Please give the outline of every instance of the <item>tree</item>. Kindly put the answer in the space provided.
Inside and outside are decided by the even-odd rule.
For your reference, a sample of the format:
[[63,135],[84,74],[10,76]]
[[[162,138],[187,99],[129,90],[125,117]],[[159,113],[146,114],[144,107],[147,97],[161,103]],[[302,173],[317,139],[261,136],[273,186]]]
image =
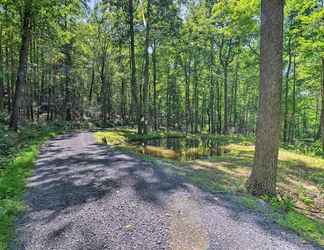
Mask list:
[[32,34],[32,8],[33,4],[32,0],[24,0],[24,6],[23,23],[21,37],[21,45],[19,57],[19,65],[17,73],[16,83],[15,94],[13,101],[12,111],[10,119],[10,127],[16,130],[18,129],[19,109],[20,102],[22,97],[22,90],[26,79],[29,47]]
[[146,28],[145,36],[144,57],[144,62],[143,83],[143,107],[142,109],[143,113],[141,119],[143,122],[142,129],[144,130],[140,132],[147,135],[148,129],[148,120],[149,116],[148,109],[148,94],[149,74],[149,53],[150,33],[150,29],[151,1],[149,0],[147,1],[146,20],[145,24]]
[[140,131],[140,119],[139,115],[140,113],[138,101],[138,91],[136,77],[136,71],[135,50],[135,46],[134,29],[133,8],[133,0],[128,0],[128,16],[129,26],[130,46],[130,51],[131,71],[131,77],[132,97],[132,115],[133,119],[137,122],[138,126],[138,131]]
[[283,18],[284,2],[281,0],[262,0],[261,7],[261,43],[260,82],[260,96],[256,135],[256,145],[254,165],[253,169],[248,181],[248,191],[254,195],[272,195],[276,194],[276,188],[277,166],[279,146],[280,128],[280,117],[281,113],[280,106],[280,100],[282,80],[283,58],[282,60],[283,48]]

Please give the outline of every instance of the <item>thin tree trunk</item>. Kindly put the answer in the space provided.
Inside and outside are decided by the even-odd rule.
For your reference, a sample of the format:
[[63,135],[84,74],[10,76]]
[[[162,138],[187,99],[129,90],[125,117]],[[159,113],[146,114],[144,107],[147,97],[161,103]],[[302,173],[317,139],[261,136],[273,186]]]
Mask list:
[[95,64],[94,61],[92,67],[91,80],[89,94],[89,99],[88,97],[89,101],[88,99],[90,106],[92,103],[93,89],[95,78]]
[[143,81],[144,79],[143,86],[143,110],[142,108],[143,113],[141,119],[142,121],[143,119],[143,134],[147,134],[148,130],[149,109],[148,106],[149,105],[148,100],[148,94],[149,74],[149,54],[148,49],[149,51],[150,33],[150,21],[151,1],[149,0],[147,1],[146,22],[145,45],[144,50],[144,61],[145,59],[144,66],[144,74]]
[[0,113],[3,112],[5,107],[4,106],[5,101],[4,98],[5,98],[4,91],[4,81],[3,58],[2,40],[2,22],[0,25]]
[[140,116],[138,98],[138,90],[136,78],[136,72],[135,51],[135,44],[134,31],[133,10],[133,0],[128,0],[128,15],[129,23],[130,43],[130,54],[131,74],[131,78],[132,106],[131,104],[132,110],[132,114],[133,120],[137,121],[138,127],[138,133],[140,129]]
[[252,172],[249,178],[247,187],[250,193],[254,195],[276,195],[277,166],[280,134],[280,112],[281,114],[280,102],[283,62],[282,58],[283,44],[283,19],[284,1],[280,0],[262,0],[261,5],[261,43],[260,82],[260,90],[259,109],[257,121],[256,140],[256,147],[254,165]]
[[106,75],[105,68],[106,70],[106,55],[107,54],[103,53],[102,58],[101,70],[100,74],[101,80],[101,102],[102,100],[101,107],[101,112],[103,123],[105,124],[107,123],[107,119],[108,111],[107,106],[108,100],[107,102],[108,94]]
[[185,104],[186,122],[186,133],[188,133],[190,129],[190,125],[191,121],[190,117],[191,117],[190,99],[190,59],[189,62],[184,64],[185,82]]
[[289,143],[294,144],[295,139],[295,135],[296,119],[296,56],[294,56],[294,66],[293,73],[294,71],[293,80],[293,85],[292,102],[292,113],[290,129]]
[[154,129],[155,131],[158,130],[157,113],[157,68],[156,51],[156,44],[154,40],[154,48],[152,57],[153,69],[153,105],[154,125]]
[[228,66],[226,65],[223,66],[224,74],[224,121],[223,130],[223,134],[228,134]]
[[321,98],[322,96],[321,105],[321,115],[320,119],[321,137],[322,150],[324,153],[324,57],[322,58],[321,59],[322,66],[321,87]]
[[234,89],[234,93],[233,110],[233,125],[236,131],[237,121],[237,116],[238,118],[237,112],[238,96],[239,77],[239,71],[240,65],[239,60],[237,60],[235,70],[235,74]]
[[32,34],[32,0],[26,0],[25,3],[24,9],[23,24],[21,41],[21,45],[19,57],[19,63],[16,81],[16,85],[15,94],[13,101],[13,105],[10,120],[10,127],[16,130],[18,129],[19,109],[20,101],[22,97],[22,92],[24,83],[26,79],[28,59],[28,51],[31,38]]
[[194,132],[197,133],[198,133],[198,123],[199,109],[198,111],[199,106],[198,89],[198,77],[197,66],[197,62],[195,59],[194,64]]
[[286,74],[285,85],[285,107],[284,120],[284,124],[283,139],[286,144],[288,141],[288,103],[289,85],[289,79],[291,67],[292,60],[291,45],[291,36],[289,36],[288,43],[288,66]]
[[[72,44],[68,43],[64,45],[64,53],[65,57],[64,62],[65,86],[64,108],[64,116],[66,121],[71,121],[72,119],[72,113],[71,115],[72,110],[71,87],[71,80],[72,60],[72,54],[71,56],[72,48]],[[42,94],[43,92],[43,86],[42,88]]]
[[218,123],[217,129],[217,133],[220,134],[221,134],[222,130],[222,119],[221,102],[221,98],[220,83],[218,80],[216,83],[217,105],[217,116],[218,120],[217,125]]

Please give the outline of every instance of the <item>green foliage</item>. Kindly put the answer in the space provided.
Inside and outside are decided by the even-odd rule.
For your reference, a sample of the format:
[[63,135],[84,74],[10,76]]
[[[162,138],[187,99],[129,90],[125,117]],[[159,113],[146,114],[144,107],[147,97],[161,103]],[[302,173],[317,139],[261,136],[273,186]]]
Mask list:
[[294,209],[294,202],[292,198],[290,196],[284,195],[284,196],[279,198],[277,197],[269,197],[267,196],[261,197],[263,200],[268,201],[271,205],[272,208],[276,211],[288,212]]
[[9,130],[4,126],[0,128],[0,132],[4,137],[0,136],[1,140],[0,184],[0,249],[7,249],[10,240],[13,234],[14,226],[14,221],[17,215],[22,212],[25,208],[22,198],[24,191],[25,191],[26,179],[30,175],[36,158],[38,153],[38,149],[39,145],[49,138],[55,135],[62,130],[59,126],[51,126],[41,127],[35,126],[25,127],[17,134]]
[[287,148],[287,149],[296,151],[304,154],[316,156],[323,156],[322,145],[319,139],[314,142],[311,138],[310,140],[299,140],[294,143],[295,144],[289,145],[283,145],[283,147]]
[[276,221],[281,225],[297,232],[302,236],[308,240],[312,240],[323,246],[324,244],[324,225],[322,222],[313,220],[298,212],[293,210],[290,210],[289,212],[278,217]]

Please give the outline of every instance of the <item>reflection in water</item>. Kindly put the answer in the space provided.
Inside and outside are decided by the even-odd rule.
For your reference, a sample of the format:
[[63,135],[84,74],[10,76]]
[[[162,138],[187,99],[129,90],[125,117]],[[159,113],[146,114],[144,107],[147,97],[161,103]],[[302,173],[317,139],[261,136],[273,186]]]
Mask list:
[[205,157],[212,156],[219,156],[226,152],[224,146],[222,145],[213,138],[203,137],[199,139],[194,138],[174,138],[170,137],[168,138],[164,138],[145,140],[135,142],[135,144],[143,146],[142,147],[141,153],[172,159],[183,160],[192,160]]

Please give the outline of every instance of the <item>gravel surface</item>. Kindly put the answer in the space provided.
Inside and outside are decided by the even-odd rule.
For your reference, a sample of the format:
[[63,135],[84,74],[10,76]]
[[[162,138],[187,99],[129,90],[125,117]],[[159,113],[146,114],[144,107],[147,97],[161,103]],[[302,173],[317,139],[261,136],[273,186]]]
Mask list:
[[28,208],[27,212],[17,221],[16,238],[11,247],[13,249],[42,250],[56,250],[145,249],[191,249],[195,250],[214,249],[320,249],[304,242],[293,233],[287,232],[260,216],[239,206],[228,197],[211,195],[185,182],[179,176],[155,167],[144,161],[96,144],[91,133],[74,133],[58,137],[49,141],[42,149],[33,175],[28,181],[28,191],[25,197]]

